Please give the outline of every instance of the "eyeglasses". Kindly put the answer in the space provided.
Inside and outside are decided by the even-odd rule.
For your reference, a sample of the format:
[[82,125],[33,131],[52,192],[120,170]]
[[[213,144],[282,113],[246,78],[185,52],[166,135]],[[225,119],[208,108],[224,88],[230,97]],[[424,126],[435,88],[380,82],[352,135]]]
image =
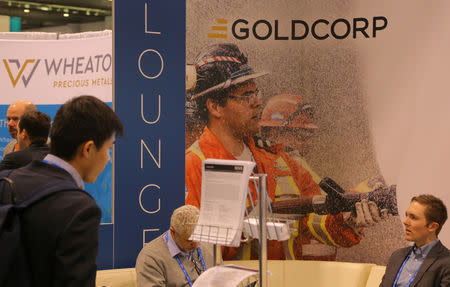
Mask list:
[[248,91],[239,96],[231,95],[230,95],[227,97],[239,100],[244,101],[250,104],[254,104],[258,98],[259,100],[261,96],[261,93],[258,88],[254,91]]
[[[199,252],[194,252],[191,257],[191,261],[193,262],[194,266],[195,269],[198,275],[199,275],[205,270],[201,270],[203,269],[198,265],[200,265],[199,261],[200,259],[198,253]],[[194,258],[195,256],[196,253],[198,258]]]

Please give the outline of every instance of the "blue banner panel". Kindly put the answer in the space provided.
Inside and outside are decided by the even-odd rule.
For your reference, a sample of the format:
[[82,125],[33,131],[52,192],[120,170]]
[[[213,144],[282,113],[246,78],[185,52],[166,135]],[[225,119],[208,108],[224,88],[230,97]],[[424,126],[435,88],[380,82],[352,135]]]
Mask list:
[[99,230],[99,247],[97,259],[97,269],[109,269],[113,268],[113,224],[101,224]]
[[114,57],[115,61],[114,92],[114,108],[124,124],[125,136],[117,140],[115,148],[114,219],[114,268],[134,267],[136,258],[144,243],[151,240],[169,228],[170,215],[174,209],[184,203],[184,142],[185,102],[185,1],[179,1],[175,4],[170,1],[134,1],[116,0],[114,4]]

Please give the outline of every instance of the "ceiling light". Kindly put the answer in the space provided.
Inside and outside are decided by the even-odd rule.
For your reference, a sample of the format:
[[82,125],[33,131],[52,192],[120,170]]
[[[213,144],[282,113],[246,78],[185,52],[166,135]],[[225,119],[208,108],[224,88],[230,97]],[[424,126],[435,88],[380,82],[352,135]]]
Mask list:
[[51,9],[49,7],[45,6],[41,6],[39,9],[43,11],[48,11]]
[[25,13],[30,13],[30,9],[26,8],[24,10]]
[[69,13],[64,13],[63,16],[65,17],[69,17]]

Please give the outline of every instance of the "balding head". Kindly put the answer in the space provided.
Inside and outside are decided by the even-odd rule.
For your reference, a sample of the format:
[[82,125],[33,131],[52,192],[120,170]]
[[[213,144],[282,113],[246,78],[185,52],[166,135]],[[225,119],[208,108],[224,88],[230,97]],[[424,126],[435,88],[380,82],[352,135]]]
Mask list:
[[7,122],[8,130],[12,138],[16,139],[18,131],[18,123],[21,116],[26,112],[36,110],[36,106],[31,102],[27,100],[20,100],[13,103],[8,107],[7,114]]

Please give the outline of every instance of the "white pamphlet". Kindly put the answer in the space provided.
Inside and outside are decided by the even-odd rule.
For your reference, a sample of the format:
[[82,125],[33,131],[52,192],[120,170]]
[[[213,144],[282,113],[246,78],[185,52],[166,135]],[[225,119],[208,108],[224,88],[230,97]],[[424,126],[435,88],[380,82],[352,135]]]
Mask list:
[[197,278],[192,287],[227,287],[248,286],[257,280],[258,271],[253,269],[232,265],[220,265],[208,269]]
[[199,219],[191,236],[190,240],[205,242],[227,246],[239,246],[242,232],[242,224],[245,210],[249,177],[256,163],[247,161],[207,159],[203,162],[202,177],[201,206]]
[[[289,240],[291,232],[288,223],[284,222],[268,221],[266,222],[267,232],[267,239],[271,240],[275,240],[282,241]],[[251,217],[245,219],[243,224],[244,229],[250,237],[259,239],[259,219]]]

